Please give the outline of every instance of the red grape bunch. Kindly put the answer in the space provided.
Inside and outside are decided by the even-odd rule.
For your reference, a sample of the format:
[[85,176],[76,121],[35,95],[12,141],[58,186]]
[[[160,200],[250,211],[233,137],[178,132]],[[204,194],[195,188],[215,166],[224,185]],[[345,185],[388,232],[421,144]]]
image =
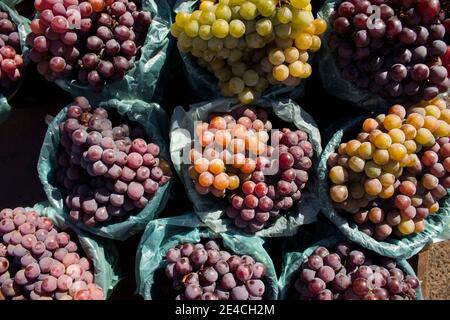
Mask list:
[[9,89],[12,83],[17,82],[21,77],[21,70],[23,66],[23,60],[20,42],[20,37],[18,32],[16,23],[14,23],[8,13],[3,11],[0,8],[0,89]]
[[76,78],[83,84],[88,84],[92,87],[99,88],[109,82],[121,80],[131,68],[145,40],[148,28],[152,20],[149,12],[140,10],[135,2],[124,0],[35,0],[35,7],[40,16],[31,22],[32,32],[27,39],[30,47],[30,58],[37,63],[38,72],[43,75],[49,80],[55,80],[61,78]]
[[175,300],[260,300],[264,299],[265,289],[264,276],[265,278],[266,268],[264,264],[257,262],[251,257],[247,255],[233,255],[226,250],[222,250],[216,241],[212,240],[205,243],[186,243],[180,244],[167,251],[165,260],[166,264],[165,270],[165,274],[168,279],[172,280],[172,285],[177,295]]
[[[254,233],[263,229],[270,219],[290,210],[301,200],[302,193],[309,178],[308,173],[312,166],[312,159],[314,152],[312,145],[308,140],[308,135],[302,130],[293,131],[284,127],[281,131],[273,132],[271,139],[276,151],[271,155],[276,161],[271,161],[270,157],[261,156],[257,159],[256,168],[249,179],[242,184],[240,188],[229,196],[230,205],[227,209],[226,213],[229,218],[234,219],[235,225],[249,233]],[[279,165],[275,173],[264,174],[264,170],[274,165]]]
[[66,198],[66,204],[70,209],[70,218],[75,221],[82,221],[88,226],[94,226],[99,223],[107,221],[114,217],[123,217],[129,215],[134,208],[144,208],[152,199],[160,186],[164,185],[170,180],[171,172],[168,162],[159,158],[160,150],[159,146],[152,142],[141,127],[134,124],[130,125],[122,123],[114,127],[108,113],[103,107],[92,108],[87,99],[83,97],[77,97],[73,105],[68,108],[66,120],[60,124],[61,146],[58,159],[59,169],[56,175],[57,182],[64,187],[68,194]]
[[60,232],[54,227],[53,223],[49,218],[39,216],[37,212],[19,207],[14,209],[3,209],[0,213],[0,300],[104,300],[103,290],[95,284],[94,271],[91,261],[84,257],[80,257],[77,245],[66,232]]
[[[444,40],[446,29],[444,23],[448,26],[448,19],[444,22],[445,16],[445,8],[441,8],[442,0],[351,0],[340,3],[333,14],[330,21],[333,25],[334,33],[330,39],[330,47],[337,52],[337,63],[341,71],[342,77],[363,89],[367,89],[388,99],[403,98],[431,100],[441,93],[447,92],[450,87],[447,46]],[[379,12],[379,17],[374,16],[372,12]]]
[[419,286],[419,281],[415,276],[407,275],[399,268],[394,260],[376,255],[373,255],[369,252],[356,248],[349,243],[339,243],[332,248],[318,247],[302,265],[299,276],[295,283],[295,297],[301,300],[416,300],[416,290]]

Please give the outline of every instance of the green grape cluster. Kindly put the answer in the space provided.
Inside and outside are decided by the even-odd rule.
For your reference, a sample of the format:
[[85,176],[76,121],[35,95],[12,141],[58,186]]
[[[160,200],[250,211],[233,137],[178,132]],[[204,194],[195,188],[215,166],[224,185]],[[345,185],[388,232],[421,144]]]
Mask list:
[[324,33],[327,26],[323,19],[314,19],[310,0],[277,1],[273,0],[205,0],[200,3],[199,9],[189,13],[179,11],[171,28],[172,35],[176,37],[179,50],[195,57],[201,67],[207,68],[218,80],[222,94],[227,97],[237,97],[242,104],[250,104],[257,98],[271,85],[281,84],[291,86],[297,86],[302,79],[309,77],[312,72],[308,51],[314,52],[320,49],[321,45],[320,35]]

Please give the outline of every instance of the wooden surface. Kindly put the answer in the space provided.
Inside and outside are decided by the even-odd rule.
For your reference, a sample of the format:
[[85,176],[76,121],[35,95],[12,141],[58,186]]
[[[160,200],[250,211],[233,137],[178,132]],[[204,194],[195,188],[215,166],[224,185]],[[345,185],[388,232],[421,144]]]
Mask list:
[[425,247],[418,255],[417,274],[421,282],[424,299],[437,300],[450,300],[450,240],[433,244]]

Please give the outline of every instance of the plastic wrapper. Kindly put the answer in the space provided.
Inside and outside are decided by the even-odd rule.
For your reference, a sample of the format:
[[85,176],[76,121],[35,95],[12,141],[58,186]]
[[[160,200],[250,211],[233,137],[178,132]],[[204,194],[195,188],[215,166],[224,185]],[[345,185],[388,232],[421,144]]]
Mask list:
[[[97,106],[110,110],[115,110],[119,115],[128,120],[139,123],[146,131],[152,142],[160,146],[160,154],[162,158],[169,160],[168,146],[165,139],[168,123],[168,119],[164,110],[162,110],[158,104],[149,104],[139,100],[121,100],[113,99],[101,103]],[[157,217],[164,208],[169,197],[172,183],[172,178],[168,183],[159,188],[153,198],[144,209],[138,210],[122,219],[115,219],[92,228],[86,226],[81,221],[75,224],[80,229],[91,232],[97,235],[117,240],[124,240],[145,229],[148,222]],[[64,121],[68,107],[65,107],[53,120],[49,125],[41,150],[38,163],[38,174],[50,203],[55,209],[64,213],[64,218],[68,223],[73,224],[68,215],[68,208],[64,205],[65,193],[63,189],[56,185],[54,177],[57,166],[57,157],[60,141],[59,124]]]
[[[195,189],[194,184],[188,175],[188,164],[183,164],[183,149],[187,149],[191,144],[195,121],[207,121],[210,114],[215,113],[228,112],[241,106],[232,99],[219,99],[192,105],[187,113],[180,107],[176,108],[171,120],[171,144],[170,149],[172,162],[186,190],[188,196],[194,206],[194,210],[203,222],[216,232],[222,232],[236,229],[227,217],[221,218],[225,213],[227,202],[226,198],[222,200],[210,195],[203,196],[197,193]],[[317,190],[318,183],[314,167],[318,160],[318,156],[321,152],[321,142],[320,133],[312,117],[291,100],[276,101],[269,99],[259,99],[252,106],[263,108],[271,112],[277,117],[293,127],[305,131],[308,135],[314,149],[313,166],[309,172],[310,176],[306,188],[298,205],[286,215],[281,215],[275,222],[269,223],[268,227],[256,233],[256,235],[265,237],[288,236],[295,234],[300,225],[314,222],[320,207]]]
[[272,260],[264,247],[264,240],[255,236],[243,236],[235,234],[225,233],[215,233],[208,228],[192,213],[188,213],[181,216],[151,221],[144,232],[136,254],[136,268],[137,292],[147,300],[163,300],[168,298],[161,291],[162,284],[165,277],[164,270],[165,264],[164,260],[166,252],[177,244],[186,242],[195,243],[199,242],[203,239],[221,239],[223,243],[222,249],[241,255],[250,255],[258,262],[263,263],[266,267],[266,273],[265,280],[266,288],[265,299],[272,300],[276,300],[278,296],[277,277]]

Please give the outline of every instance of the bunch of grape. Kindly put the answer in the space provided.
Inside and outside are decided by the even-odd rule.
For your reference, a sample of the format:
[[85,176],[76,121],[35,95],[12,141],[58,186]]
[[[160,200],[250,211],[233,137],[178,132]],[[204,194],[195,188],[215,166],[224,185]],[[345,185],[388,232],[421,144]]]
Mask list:
[[70,218],[76,221],[82,221],[88,226],[92,227],[99,223],[107,221],[114,217],[123,217],[130,214],[134,208],[144,208],[147,204],[153,198],[159,187],[167,183],[170,179],[171,174],[169,165],[165,160],[158,158],[161,149],[155,143],[148,143],[149,139],[142,127],[133,125],[132,129],[126,124],[121,124],[113,127],[107,111],[100,107],[93,109],[85,97],[77,97],[74,104],[68,108],[66,120],[60,124],[61,148],[58,159],[59,169],[56,174],[57,182],[63,186],[68,193],[66,204],[70,209]]
[[35,0],[35,7],[40,16],[31,22],[31,33],[27,40],[30,47],[30,59],[37,63],[38,72],[50,80],[62,78],[77,78],[83,84],[88,84],[92,87],[97,89],[109,82],[121,80],[133,64],[146,37],[147,30],[152,21],[150,13],[146,11],[139,11],[137,3],[125,0]]
[[302,265],[299,277],[295,283],[296,297],[301,300],[416,300],[416,290],[419,286],[419,281],[415,276],[409,275],[405,276],[403,271],[398,268],[394,260],[362,251],[358,248],[354,248],[350,243],[339,243],[329,250],[324,247],[318,247]]
[[91,261],[84,257],[80,258],[77,245],[66,232],[58,232],[49,218],[41,217],[34,211],[28,211],[23,208],[19,207],[14,209],[3,209],[0,214],[0,300],[8,299],[17,300],[104,300],[103,290],[94,283],[94,271]]
[[[273,155],[277,158],[274,163],[270,164],[270,159],[265,157],[258,158],[256,171],[253,172],[250,179],[244,182],[239,190],[232,193],[228,198],[230,205],[227,209],[226,213],[229,218],[234,220],[234,224],[239,228],[244,230],[249,233],[254,233],[263,229],[269,221],[270,217],[277,217],[283,212],[287,212],[299,202],[303,191],[309,178],[308,172],[312,166],[312,159],[314,152],[312,145],[308,140],[308,135],[304,132],[300,130],[292,131],[284,127],[283,132],[277,131],[272,134],[272,142],[278,144],[275,146],[276,150]],[[264,174],[264,170],[269,165],[274,165],[278,165],[278,169],[270,174]]]
[[258,164],[258,156],[266,153],[271,154],[273,148],[267,145],[269,138],[268,131],[272,129],[272,124],[267,118],[267,112],[263,109],[241,107],[228,114],[211,116],[209,122],[199,122],[195,129],[196,139],[190,153],[191,165],[188,170],[189,176],[195,183],[195,187],[198,193],[203,195],[210,193],[217,197],[224,197],[226,190],[235,190],[240,186],[240,182],[250,179]]
[[199,139],[200,145],[194,145],[190,152],[190,159],[193,164],[188,169],[189,177],[194,181],[196,191],[203,195],[210,193],[217,197],[224,197],[227,190],[231,191],[228,197],[229,206],[226,213],[229,218],[233,219],[236,226],[250,233],[262,230],[267,223],[270,217],[277,217],[281,211],[288,211],[301,199],[301,190],[305,188],[309,177],[308,172],[312,166],[313,148],[306,133],[300,130],[291,131],[287,128],[272,133],[270,138],[268,131],[273,129],[266,110],[252,107],[242,107],[224,115],[213,115],[208,123],[200,122],[195,129],[195,134]]
[[450,183],[450,110],[443,99],[435,99],[431,104],[413,107],[407,110],[399,105],[391,106],[388,115],[381,114],[375,118],[367,118],[363,124],[363,132],[359,133],[356,140],[351,140],[340,145],[337,153],[331,154],[328,160],[330,180],[333,184],[330,189],[330,195],[336,208],[351,214],[362,231],[380,240],[386,239],[396,227],[396,235],[401,236],[423,231],[425,227],[425,218],[439,209],[439,200],[446,196]]
[[308,63],[309,57],[308,51],[314,52],[320,49],[321,41],[319,37],[326,29],[326,22],[321,19],[314,19],[311,10],[310,0],[277,1],[273,0],[207,0],[201,2],[199,9],[190,14],[186,12],[179,12],[171,29],[172,35],[178,38],[178,47],[180,51],[189,53],[198,59],[198,64],[213,73],[218,80],[223,96],[237,96],[241,103],[246,104],[252,103],[269,85],[282,84],[292,86],[298,85],[301,79],[309,77],[313,71]]
[[3,11],[0,8],[0,89],[6,89],[10,88],[11,84],[18,81],[21,77],[21,70],[23,66],[23,60],[19,34],[17,30],[17,25],[12,20],[8,13]]
[[448,47],[443,40],[447,30],[443,24],[445,17],[445,11],[441,9],[442,0],[352,0],[342,2],[336,9],[330,19],[333,26],[334,33],[330,40],[330,47],[337,52],[337,63],[341,70],[343,78],[352,82],[360,88],[367,89],[388,99],[404,97],[413,100],[430,100],[434,98],[440,93],[446,92],[450,87],[449,71],[445,68],[444,55]]
[[265,287],[264,279],[266,268],[264,264],[257,262],[251,257],[246,255],[240,256],[231,254],[227,251],[221,249],[219,245],[216,241],[211,240],[204,244],[200,243],[193,244],[189,243],[180,244],[167,251],[165,273],[168,278],[173,281],[173,287],[177,293],[176,300],[260,300],[264,299]]

